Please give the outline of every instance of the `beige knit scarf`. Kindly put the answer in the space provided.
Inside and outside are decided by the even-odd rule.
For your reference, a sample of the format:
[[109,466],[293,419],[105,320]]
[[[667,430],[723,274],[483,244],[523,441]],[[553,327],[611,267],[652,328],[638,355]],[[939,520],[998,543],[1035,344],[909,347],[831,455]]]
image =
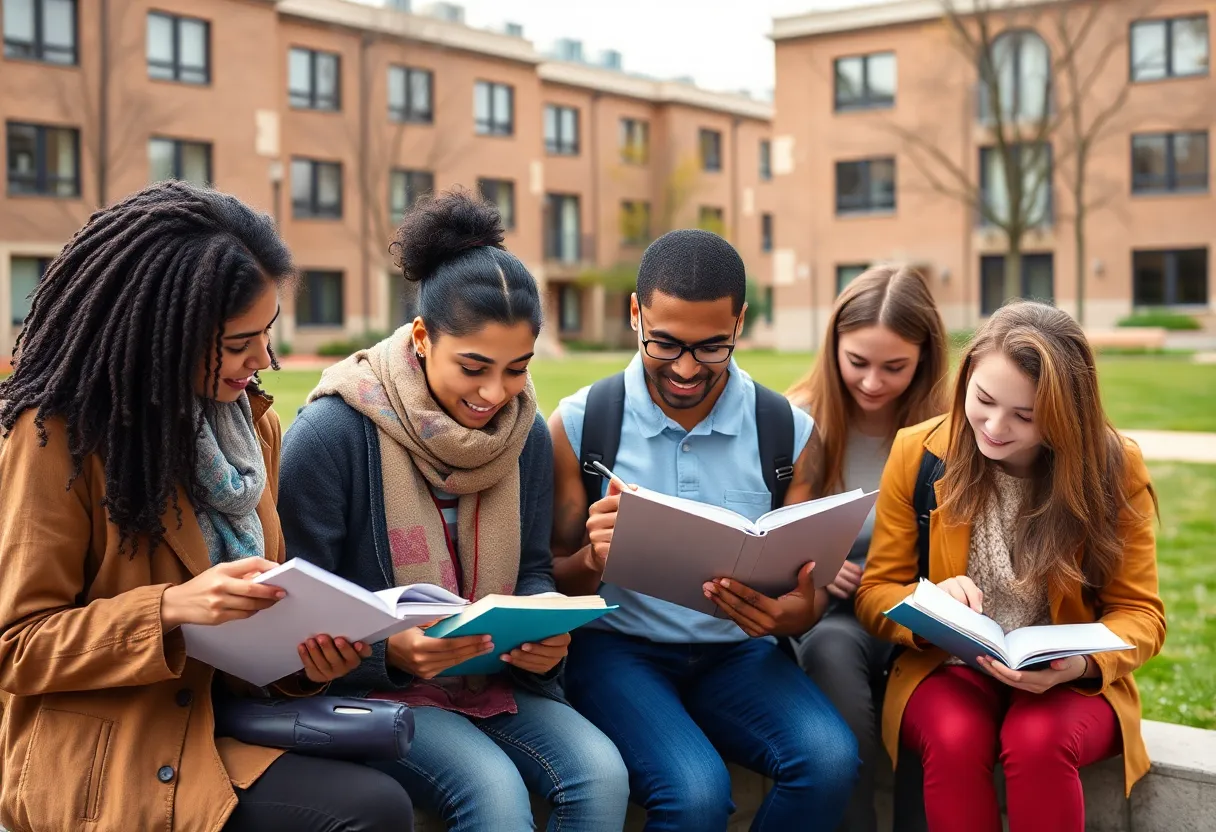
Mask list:
[[[432,583],[475,600],[492,593],[512,594],[517,579],[520,559],[520,493],[519,460],[538,408],[531,379],[523,392],[502,408],[484,429],[468,429],[451,418],[433,399],[406,326],[371,348],[360,351],[325,371],[317,388],[307,397],[309,402],[326,395],[337,395],[378,428],[386,521],[396,584]],[[457,543],[461,573],[459,582],[449,553],[442,515],[433,498],[430,486],[458,497]]]

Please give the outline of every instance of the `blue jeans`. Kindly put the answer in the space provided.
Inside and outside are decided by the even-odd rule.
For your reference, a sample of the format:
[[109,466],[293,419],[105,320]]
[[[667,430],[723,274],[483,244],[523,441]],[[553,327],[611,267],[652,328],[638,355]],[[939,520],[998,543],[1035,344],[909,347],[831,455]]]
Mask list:
[[587,832],[621,832],[628,804],[628,775],[618,752],[609,739],[568,705],[517,688],[514,693],[519,713],[477,719],[431,707],[414,708],[416,734],[409,756],[404,760],[375,766],[397,778],[418,806],[440,815],[450,832],[470,832],[474,830],[534,830],[529,791],[544,797],[553,808],[547,829]]
[[567,692],[575,706],[615,742],[628,768],[632,801],[647,809],[647,831],[714,832],[723,831],[734,808],[725,758],[775,780],[752,825],[752,831],[835,830],[844,813],[858,772],[857,741],[838,713],[796,664],[767,639],[724,644],[662,644],[603,631],[586,629],[575,632],[567,666]]

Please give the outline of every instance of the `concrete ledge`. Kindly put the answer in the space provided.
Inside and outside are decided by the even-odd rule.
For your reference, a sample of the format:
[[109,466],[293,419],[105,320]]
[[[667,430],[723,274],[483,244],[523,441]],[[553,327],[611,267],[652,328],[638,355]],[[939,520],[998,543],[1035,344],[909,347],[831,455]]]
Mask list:
[[1096,349],[1107,347],[1155,349],[1163,349],[1166,345],[1168,333],[1163,327],[1117,327],[1109,329],[1086,329],[1086,336],[1091,346]]
[[[1124,797],[1123,761],[1121,757],[1083,769],[1088,832],[1213,832],[1216,828],[1216,732],[1146,720],[1141,730],[1153,761],[1151,772],[1135,786],[1130,801]],[[764,777],[732,765],[732,795],[738,808],[729,825],[730,832],[747,830],[769,785]],[[876,799],[880,829],[891,829],[891,781],[889,773],[880,778],[880,791]],[[419,812],[415,828],[419,832],[444,832],[446,827],[436,818]],[[638,807],[631,805],[625,830],[642,830],[646,814]],[[541,801],[533,800],[534,815],[541,829],[549,811]],[[1004,779],[998,772],[998,788],[1003,803]]]

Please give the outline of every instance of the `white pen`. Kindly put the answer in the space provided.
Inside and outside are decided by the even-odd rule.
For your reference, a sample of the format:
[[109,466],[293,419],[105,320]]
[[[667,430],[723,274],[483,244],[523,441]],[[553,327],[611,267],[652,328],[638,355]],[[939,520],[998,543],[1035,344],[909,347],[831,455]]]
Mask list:
[[616,483],[622,491],[634,489],[626,483],[609,469],[598,461],[591,461],[589,466],[602,476]]

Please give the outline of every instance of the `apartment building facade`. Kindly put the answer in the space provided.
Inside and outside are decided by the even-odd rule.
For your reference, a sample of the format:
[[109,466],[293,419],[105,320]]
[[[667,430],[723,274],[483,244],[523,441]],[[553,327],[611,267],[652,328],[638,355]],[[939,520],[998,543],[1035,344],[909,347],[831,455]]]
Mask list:
[[[835,296],[865,266],[879,261],[908,261],[924,270],[950,329],[971,328],[1005,301],[1006,227],[1016,204],[1028,227],[1022,238],[1019,295],[1048,299],[1076,316],[1081,295],[1084,325],[1103,329],[1138,310],[1164,308],[1186,312],[1211,323],[1216,309],[1211,253],[1216,246],[1216,201],[1210,189],[1210,134],[1216,123],[1216,82],[1210,70],[1211,2],[1188,0],[1024,3],[952,26],[938,0],[900,0],[864,7],[775,19],[776,85],[772,154],[778,224],[773,259],[776,344],[782,348],[807,348],[818,342]],[[1034,141],[1036,163],[1023,165],[1021,189],[1007,187],[998,128],[1008,143]],[[1075,196],[1078,137],[1086,139],[1085,190],[1079,203]],[[1083,110],[1074,121],[1067,80],[1078,77]],[[976,40],[987,43],[993,70],[982,74],[974,47]],[[1083,257],[1077,257],[1077,204],[1084,206]]]
[[531,269],[546,293],[549,337],[585,341],[627,340],[623,287],[603,276],[633,267],[647,241],[667,228],[700,223],[733,238],[758,283],[769,283],[773,198],[766,165],[770,104],[622,73],[616,55],[601,63],[549,59],[516,31],[492,32],[465,26],[452,5],[440,16],[334,0],[2,0],[3,54],[0,58],[0,121],[4,126],[6,177],[0,196],[0,354],[9,354],[39,276],[67,238],[98,208],[165,177],[187,179],[232,193],[276,218],[302,272],[298,286],[284,301],[277,339],[300,353],[369,330],[388,331],[407,320],[406,290],[389,248],[400,217],[420,194],[456,187],[479,191],[499,204],[508,228],[506,244]]

